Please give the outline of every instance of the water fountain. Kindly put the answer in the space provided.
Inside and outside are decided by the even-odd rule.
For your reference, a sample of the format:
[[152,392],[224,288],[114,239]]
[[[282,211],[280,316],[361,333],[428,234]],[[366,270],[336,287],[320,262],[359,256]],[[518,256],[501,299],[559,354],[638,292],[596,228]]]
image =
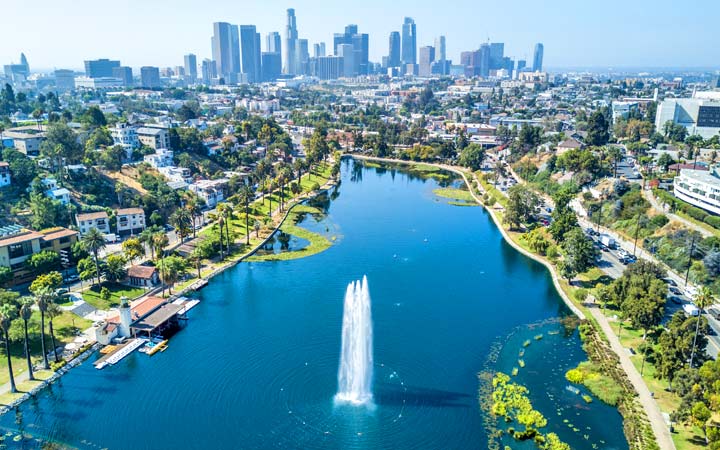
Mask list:
[[344,301],[344,311],[342,331],[342,343],[340,363],[338,373],[338,391],[335,397],[335,402],[356,405],[372,405],[373,397],[372,393],[373,371],[373,332],[371,312],[371,303],[368,287],[367,278],[363,277],[362,281],[352,282],[348,285]]

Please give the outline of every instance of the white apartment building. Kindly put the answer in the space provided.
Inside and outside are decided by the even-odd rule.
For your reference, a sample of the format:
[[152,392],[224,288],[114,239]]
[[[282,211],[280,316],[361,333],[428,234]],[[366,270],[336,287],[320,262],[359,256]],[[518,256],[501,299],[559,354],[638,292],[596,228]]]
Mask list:
[[209,208],[213,208],[225,199],[225,190],[229,180],[226,178],[218,178],[220,179],[208,180],[200,180],[188,186],[189,190],[196,193],[200,197],[204,199]]
[[676,197],[688,203],[715,214],[720,214],[720,178],[717,172],[717,168],[714,168],[710,171],[688,169],[681,169],[679,176],[675,177],[674,182],[674,193]]
[[173,166],[173,159],[174,153],[170,150],[164,149],[157,149],[156,153],[144,156],[144,161],[153,167],[157,169],[162,167],[166,167]]
[[665,123],[670,122],[684,126],[687,130],[689,135],[697,134],[701,136],[706,140],[716,135],[720,132],[720,101],[702,98],[684,98],[680,99],[666,99],[658,104],[656,116],[656,129],[662,133]]
[[121,236],[138,234],[144,230],[146,226],[145,214],[143,208],[125,208],[116,210],[116,222],[117,234]]
[[171,182],[176,182],[191,183],[192,181],[191,173],[189,169],[172,166],[167,166],[163,167],[159,167],[157,170]]
[[76,222],[81,235],[85,235],[90,229],[95,228],[99,230],[103,234],[110,234],[109,218],[105,211],[98,212],[79,214],[76,215]]
[[139,148],[140,145],[137,133],[135,128],[125,123],[118,123],[117,125],[109,130],[115,145],[121,145],[126,151],[127,158],[131,159],[133,150]]

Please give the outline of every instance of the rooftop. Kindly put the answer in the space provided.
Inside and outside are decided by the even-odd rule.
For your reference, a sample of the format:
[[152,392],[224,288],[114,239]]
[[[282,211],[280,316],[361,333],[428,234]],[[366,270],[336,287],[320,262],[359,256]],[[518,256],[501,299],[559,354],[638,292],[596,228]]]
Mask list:
[[129,268],[127,273],[128,277],[147,279],[151,278],[157,270],[155,267],[149,266],[134,265]]
[[179,305],[171,303],[167,303],[162,306],[147,316],[132,324],[132,328],[136,330],[151,331],[158,327],[180,312],[184,307],[184,305]]
[[144,210],[141,208],[122,208],[124,209],[119,209],[115,212],[118,216],[122,215],[143,214],[144,214]]
[[107,219],[108,217],[107,213],[104,211],[100,211],[98,212],[87,213],[81,214],[77,214],[77,220],[81,221],[88,220],[94,220],[103,218]]

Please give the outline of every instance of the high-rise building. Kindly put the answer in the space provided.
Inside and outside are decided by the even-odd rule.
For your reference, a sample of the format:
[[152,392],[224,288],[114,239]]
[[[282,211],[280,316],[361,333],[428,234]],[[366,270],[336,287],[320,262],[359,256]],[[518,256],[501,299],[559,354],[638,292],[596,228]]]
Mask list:
[[112,72],[113,68],[120,67],[120,61],[115,60],[103,59],[99,59],[97,60],[87,60],[84,62],[86,75],[90,78],[100,78],[113,77]]
[[390,33],[389,40],[388,67],[399,67],[401,64],[401,42],[400,33],[396,31]]
[[543,62],[544,47],[542,43],[536,43],[534,51],[533,64],[532,68],[534,72],[542,72]]
[[504,68],[504,60],[503,62],[504,54],[504,43],[489,43],[489,70],[500,70]]
[[124,86],[128,87],[133,85],[133,77],[132,68],[127,66],[122,66],[118,67],[114,67],[112,70],[112,77],[115,78],[121,79]]
[[197,70],[197,59],[196,55],[192,54],[188,54],[184,56],[184,69],[186,78],[188,78],[189,82],[192,83],[196,82],[198,73]]
[[444,61],[447,59],[446,50],[446,37],[441,35],[435,39],[435,55],[437,61]]
[[337,56],[341,57],[343,58],[342,65],[342,77],[350,77],[354,76],[354,66],[355,56],[354,49],[352,44],[340,44],[337,49]]
[[260,36],[257,32],[255,25],[240,25],[240,39],[241,51],[242,71],[245,75],[248,83],[255,83],[261,81],[262,74],[261,69],[261,49]]
[[237,81],[237,76],[241,71],[241,66],[239,42],[239,34],[237,25],[232,25],[225,22],[217,22],[213,24],[214,33],[211,39],[212,45],[212,54],[219,75],[226,78],[226,82],[232,83]]
[[141,86],[144,88],[157,88],[161,86],[159,68],[151,66],[143,66],[140,71],[141,73]]
[[262,81],[274,81],[278,79],[282,72],[282,58],[280,52],[262,52],[261,59]]
[[326,47],[324,42],[320,42],[322,43],[318,43],[314,44],[314,57],[317,58],[326,56]]
[[277,32],[269,32],[266,38],[266,53],[281,53],[282,46],[281,43],[281,35]]
[[296,74],[296,69],[297,59],[296,51],[298,47],[298,32],[296,23],[295,10],[291,8],[287,10],[287,21],[285,39],[283,70],[283,73],[288,74]]
[[312,58],[311,63],[311,73],[312,75],[324,80],[329,80],[336,79],[342,76],[344,58],[337,56],[321,56],[319,57]]
[[524,60],[518,60],[517,63],[517,71],[519,72],[523,71],[526,67],[526,60],[522,59]]
[[435,48],[431,46],[424,46],[419,48],[419,60],[418,75],[422,77],[428,77],[432,75],[432,64],[435,60]]
[[204,59],[202,63],[202,80],[205,85],[210,85],[212,80],[217,78],[217,66],[215,61],[208,59]]
[[401,58],[402,65],[411,64],[417,64],[417,57],[416,53],[417,49],[417,43],[416,24],[412,18],[406,17],[402,26]]
[[[357,25],[352,24],[345,27],[344,33],[336,33],[333,40],[334,54],[339,57],[339,46],[344,45],[353,45],[353,51],[352,74],[348,73],[343,74],[346,76],[361,75],[367,74],[369,70],[369,34],[359,34]],[[347,59],[343,64],[348,64]],[[347,58],[348,56],[343,56]]]
[[481,45],[479,49],[475,51],[461,53],[461,65],[464,66],[464,72],[466,77],[481,76],[486,78],[489,74],[490,45],[486,43]]
[[309,65],[309,44],[307,39],[298,39],[294,42],[296,42],[295,56],[296,56],[295,68],[295,74],[303,75],[308,73]]
[[75,73],[73,70],[59,69],[54,70],[55,82],[55,86],[58,91],[69,91],[74,89],[75,85],[74,78],[75,80]]

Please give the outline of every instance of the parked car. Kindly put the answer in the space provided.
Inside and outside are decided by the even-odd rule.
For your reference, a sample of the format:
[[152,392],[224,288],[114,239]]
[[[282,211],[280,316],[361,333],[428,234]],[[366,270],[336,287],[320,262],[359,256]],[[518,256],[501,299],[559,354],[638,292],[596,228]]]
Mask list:
[[720,320],[720,310],[719,310],[716,308],[709,308],[707,312],[708,312],[709,315],[717,320]]
[[68,276],[63,280],[67,283],[74,283],[80,281],[80,279],[78,275],[77,274],[73,274]]
[[693,316],[699,316],[700,312],[700,310],[694,305],[690,303],[688,303],[683,305],[683,309],[688,315]]
[[669,278],[664,278],[664,281],[669,285],[675,287],[677,287],[677,284],[673,279]]
[[670,296],[669,299],[670,301],[676,304],[681,305],[684,303],[683,301],[680,297],[676,296],[672,295],[674,296]]

